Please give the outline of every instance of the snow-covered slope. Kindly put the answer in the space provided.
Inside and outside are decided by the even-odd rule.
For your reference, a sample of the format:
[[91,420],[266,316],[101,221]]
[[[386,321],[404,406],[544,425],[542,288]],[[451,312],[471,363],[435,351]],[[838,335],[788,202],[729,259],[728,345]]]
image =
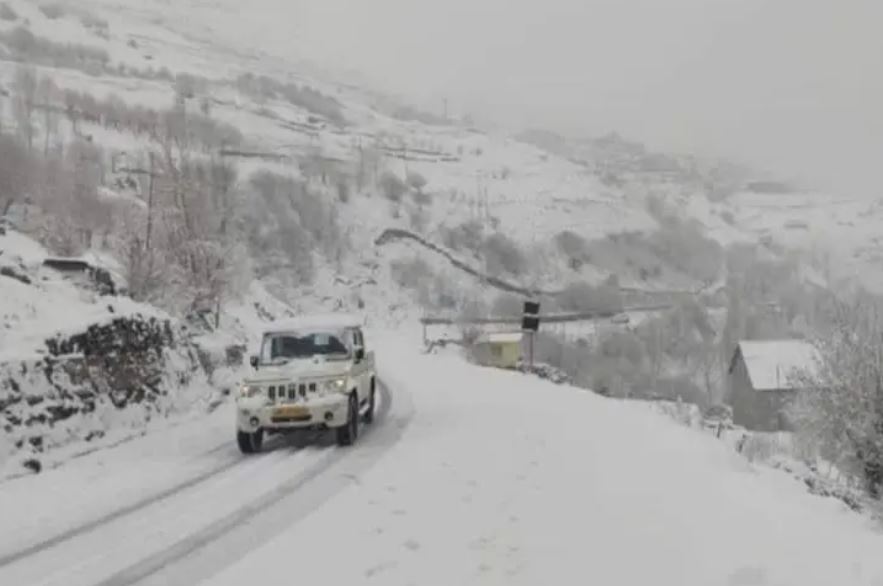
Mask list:
[[[207,103],[213,118],[237,128],[246,138],[240,150],[268,157],[236,159],[241,178],[259,167],[299,175],[310,172],[297,166],[307,157],[323,156],[339,176],[363,175],[368,184],[355,188],[349,204],[338,206],[341,222],[356,251],[369,251],[371,239],[388,227],[413,228],[440,243],[448,230],[470,221],[478,222],[487,233],[499,232],[514,240],[530,257],[539,259],[521,279],[560,285],[577,280],[598,281],[615,272],[624,284],[632,280],[643,286],[690,289],[700,278],[671,269],[646,281],[621,260],[603,263],[589,262],[574,270],[551,241],[558,234],[569,230],[590,241],[625,232],[655,230],[659,225],[646,208],[646,196],[656,195],[685,216],[695,218],[720,241],[756,240],[752,223],[729,225],[720,218],[721,208],[708,203],[705,191],[735,179],[695,159],[652,154],[617,140],[596,141],[589,150],[578,144],[559,150],[537,140],[543,149],[504,131],[486,132],[455,120],[442,126],[395,118],[381,100],[369,91],[305,74],[301,64],[262,53],[260,43],[231,42],[244,25],[243,18],[226,3],[173,6],[157,2],[61,2],[68,12],[51,20],[29,2],[9,0],[21,19],[0,24],[8,32],[29,19],[29,29],[41,37],[93,47],[107,53],[109,62],[101,71],[82,71],[75,67],[39,67],[65,89],[83,90],[102,100],[114,94],[127,104],[161,110],[170,107],[174,98],[173,76],[183,73],[195,76],[188,107],[196,109]],[[85,122],[82,128],[114,155],[135,153],[151,144],[148,136],[109,125]],[[381,196],[371,184],[385,169],[404,179],[409,174],[419,174],[426,179],[425,197],[392,202]],[[320,92],[323,97],[308,101],[287,99],[272,85],[289,83]],[[7,60],[0,71],[11,79],[14,63]],[[83,22],[105,22],[99,34]],[[341,265],[347,271],[358,272],[358,260]],[[342,127],[332,122],[338,115],[347,121]],[[665,265],[666,258],[647,261]]]
[[[395,115],[395,104],[364,88],[334,81],[277,52],[263,52],[258,38],[232,41],[250,21],[229,2],[174,3],[134,0],[66,0],[43,5],[23,0],[5,0],[17,17],[0,21],[0,84],[9,92],[21,61],[35,63],[38,75],[49,76],[61,90],[80,92],[80,118],[60,121],[57,140],[68,141],[75,133],[103,148],[109,172],[101,191],[143,211],[147,198],[139,174],[125,168],[144,163],[146,149],[161,150],[149,124],[179,98],[188,112],[204,112],[217,126],[208,130],[243,135],[236,148],[215,152],[217,145],[194,144],[198,156],[218,155],[234,163],[251,208],[261,203],[247,180],[254,171],[265,169],[304,181],[328,210],[338,229],[335,252],[316,252],[311,278],[303,278],[282,258],[252,258],[259,279],[224,303],[220,331],[191,332],[202,353],[218,365],[239,354],[264,321],[293,312],[346,309],[365,312],[373,324],[405,323],[425,311],[456,313],[478,300],[492,302],[502,291],[489,279],[476,278],[448,261],[454,257],[481,273],[489,272],[520,289],[558,290],[574,282],[598,283],[610,277],[641,292],[694,291],[720,279],[721,258],[704,257],[698,271],[681,261],[684,254],[659,252],[674,238],[689,235],[675,251],[709,250],[735,242],[783,244],[805,250],[804,262],[822,270],[804,270],[816,282],[857,274],[872,284],[878,259],[874,229],[879,210],[874,206],[806,195],[752,194],[737,192],[745,172],[691,158],[650,153],[617,137],[584,141],[482,129],[461,120]],[[118,298],[111,308],[35,267],[46,251],[12,232],[2,242],[23,260],[0,257],[34,276],[32,285],[0,276],[8,302],[0,310],[8,327],[0,332],[0,358],[31,358],[57,333],[73,333],[123,314],[153,315],[155,309]],[[388,198],[380,180],[386,171],[400,178],[422,175],[425,185]],[[437,250],[401,241],[378,247],[376,238],[390,228],[413,231]],[[494,266],[487,248],[490,235],[513,241],[514,247],[498,253],[517,257],[513,266]],[[667,227],[646,200],[651,196],[684,221]],[[559,237],[574,234],[586,244],[576,257],[564,251]],[[3,100],[3,128],[15,126],[13,108]],[[108,257],[120,252],[106,249],[91,252]],[[35,115],[36,135],[41,136],[43,121]],[[735,191],[730,198],[719,198],[721,189]],[[830,255],[818,245],[830,241]]]

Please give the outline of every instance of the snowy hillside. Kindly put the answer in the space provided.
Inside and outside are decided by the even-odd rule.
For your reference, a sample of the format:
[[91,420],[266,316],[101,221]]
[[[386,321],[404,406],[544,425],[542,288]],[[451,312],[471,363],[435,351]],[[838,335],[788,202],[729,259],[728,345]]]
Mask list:
[[[0,26],[0,150],[11,167],[35,172],[10,173],[0,192],[0,206],[11,227],[0,263],[32,282],[0,277],[11,303],[0,308],[8,327],[0,333],[0,354],[12,362],[39,358],[48,337],[75,334],[132,313],[185,324],[200,369],[233,368],[261,322],[289,313],[345,309],[365,312],[370,323],[403,324],[425,313],[450,315],[510,313],[524,293],[540,293],[547,312],[625,312],[629,319],[610,330],[631,332],[686,300],[701,300],[708,327],[687,333],[703,356],[651,361],[679,385],[697,375],[673,371],[688,362],[693,369],[726,343],[721,309],[735,296],[728,288],[728,255],[735,244],[758,245],[765,260],[788,262],[800,284],[826,287],[831,280],[858,275],[872,285],[877,254],[874,205],[804,194],[759,193],[750,170],[690,156],[656,153],[614,135],[593,139],[484,128],[464,118],[417,111],[368,89],[318,74],[314,68],[236,38],[251,21],[227,2],[173,5],[141,1],[35,2],[5,0]],[[95,258],[124,279],[135,302],[120,296],[110,307],[93,294],[72,286],[38,263],[46,256]],[[579,384],[592,388],[623,377],[592,365]],[[585,342],[598,324],[585,323],[547,330]],[[650,380],[641,371],[622,391],[633,395]],[[789,335],[800,328],[789,322],[780,326]],[[833,215],[839,219],[835,229],[821,222]],[[762,298],[759,307],[780,302]]]
[[[425,313],[452,314],[498,311],[526,293],[543,292],[546,311],[632,311],[632,328],[655,313],[641,313],[642,307],[668,306],[725,284],[725,246],[761,241],[772,257],[786,254],[777,244],[802,249],[800,278],[814,284],[856,273],[868,278],[877,261],[874,206],[814,196],[742,193],[751,172],[726,164],[652,152],[620,138],[566,139],[550,133],[485,130],[470,122],[414,110],[372,91],[316,74],[314,68],[233,41],[247,23],[230,5],[214,2],[173,6],[157,2],[35,2],[4,0],[0,23],[0,156],[31,173],[7,173],[0,201],[10,229],[0,239],[3,302],[0,352],[6,371],[53,355],[47,340],[68,339],[129,317],[190,328],[168,338],[188,346],[178,366],[216,385],[226,385],[262,321],[303,311],[349,309],[364,312],[371,323],[401,324]],[[110,302],[41,265],[46,257],[91,258],[120,278],[141,303],[119,295]],[[29,453],[90,435],[74,422],[45,443],[26,421],[52,426],[58,417],[18,397],[5,425],[16,432],[11,444]],[[594,323],[549,329],[579,337],[598,331]],[[837,229],[821,228],[832,213],[838,218]],[[379,238],[394,232],[408,238]]]
[[[706,278],[644,250],[653,244],[636,244],[634,271],[619,258],[609,258],[603,241],[608,235],[655,230],[659,225],[646,207],[646,195],[660,195],[681,214],[693,215],[710,230],[723,232],[724,224],[690,202],[705,199],[703,191],[733,177],[718,178],[716,168],[692,163],[691,174],[672,175],[664,165],[671,160],[646,157],[612,174],[621,156],[619,142],[602,143],[587,154],[576,148],[576,154],[551,152],[501,133],[488,134],[459,122],[436,125],[391,117],[383,103],[368,92],[299,75],[299,69],[276,60],[221,48],[204,29],[190,31],[163,7],[148,5],[54,4],[68,7],[53,19],[32,4],[8,2],[20,19],[3,23],[12,59],[37,60],[61,89],[83,92],[101,102],[113,95],[117,108],[166,110],[182,95],[191,110],[201,109],[242,139],[225,151],[243,178],[256,169],[268,169],[320,181],[333,193],[344,179],[355,183],[349,205],[339,206],[340,220],[356,249],[362,249],[370,237],[389,227],[411,228],[442,244],[450,231],[470,221],[479,223],[486,235],[498,232],[515,241],[528,258],[549,258],[552,262],[530,262],[530,280],[563,284],[579,280],[597,281],[613,274],[647,288],[693,289]],[[100,110],[81,121],[81,129],[121,161],[131,160],[152,143],[150,135],[101,116]],[[573,232],[590,242],[599,238],[597,258],[574,269],[561,254],[553,239],[564,232]],[[58,64],[50,49],[33,50],[40,38],[92,48],[100,56],[94,61]],[[201,16],[223,39],[240,24],[231,14],[201,6]],[[419,194],[391,193],[383,186],[382,174],[420,177]],[[755,239],[749,230],[739,227],[721,239]],[[37,40],[24,41],[20,29],[25,18]],[[14,61],[6,61],[6,79],[13,79]],[[359,197],[374,192],[371,201]]]

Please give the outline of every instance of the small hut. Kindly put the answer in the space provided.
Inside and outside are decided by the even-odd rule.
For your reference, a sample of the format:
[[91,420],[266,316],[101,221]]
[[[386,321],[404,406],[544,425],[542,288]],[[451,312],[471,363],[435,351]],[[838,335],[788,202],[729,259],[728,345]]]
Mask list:
[[485,366],[508,369],[515,369],[522,357],[522,350],[523,332],[499,332],[483,334],[473,343],[473,355],[478,363]]

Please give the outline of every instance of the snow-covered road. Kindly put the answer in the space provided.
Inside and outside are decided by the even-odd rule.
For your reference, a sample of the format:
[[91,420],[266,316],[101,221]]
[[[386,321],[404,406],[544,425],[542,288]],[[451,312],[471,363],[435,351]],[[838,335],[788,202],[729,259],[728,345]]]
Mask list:
[[233,437],[233,415],[229,408],[218,411],[195,427],[179,426],[164,434],[135,440],[115,449],[96,453],[40,476],[19,479],[0,485],[0,584],[119,585],[155,580],[163,584],[188,584],[217,564],[183,573],[176,564],[190,565],[201,551],[219,552],[228,564],[231,559],[222,542],[244,538],[252,549],[285,528],[277,524],[282,518],[292,522],[341,490],[397,440],[410,411],[406,398],[395,415],[391,415],[394,402],[383,385],[376,424],[364,430],[357,450],[340,450],[323,439],[316,443],[275,439],[267,443],[264,454],[246,459],[238,454]]
[[798,482],[779,472],[755,467],[707,435],[680,426],[640,405],[614,401],[516,374],[475,368],[455,356],[422,356],[413,338],[398,333],[377,338],[380,373],[389,391],[385,418],[351,450],[319,446],[300,449],[284,444],[259,457],[243,461],[230,449],[229,412],[210,416],[176,457],[174,450],[176,433],[142,439],[40,476],[0,485],[1,557],[84,522],[133,503],[185,479],[179,472],[188,468],[195,484],[48,548],[0,567],[0,584],[208,584],[221,586],[260,583],[427,585],[578,583],[613,585],[883,585],[883,538],[867,521],[833,500],[810,496]]

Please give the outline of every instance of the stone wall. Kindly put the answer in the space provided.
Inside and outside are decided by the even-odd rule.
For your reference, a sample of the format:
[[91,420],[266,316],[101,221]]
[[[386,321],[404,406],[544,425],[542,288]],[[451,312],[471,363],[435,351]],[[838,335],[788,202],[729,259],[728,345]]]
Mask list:
[[157,415],[166,415],[184,403],[183,396],[191,383],[205,381],[205,375],[194,346],[187,340],[186,332],[168,320],[138,315],[119,316],[108,322],[90,326],[86,331],[46,340],[46,356],[25,361],[0,363],[0,429],[16,450],[38,453],[79,440],[91,441],[118,427],[138,428]]

